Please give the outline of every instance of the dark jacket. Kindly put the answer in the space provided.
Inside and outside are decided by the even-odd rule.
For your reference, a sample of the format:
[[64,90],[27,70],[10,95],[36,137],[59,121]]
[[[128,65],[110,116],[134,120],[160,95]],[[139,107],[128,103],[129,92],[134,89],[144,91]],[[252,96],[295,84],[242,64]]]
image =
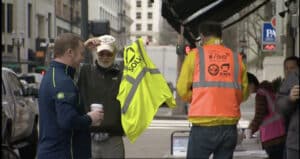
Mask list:
[[123,129],[121,123],[121,110],[119,101],[116,98],[118,94],[119,88],[120,83],[122,78],[122,73],[117,64],[109,68],[104,68],[100,66],[95,62],[95,65],[86,64],[81,67],[78,82],[78,87],[86,109],[88,112],[90,109],[90,105],[93,103],[99,103],[103,105],[104,111],[104,119],[99,127],[93,127],[92,130],[94,132],[105,132],[115,136],[121,136],[124,134]]
[[295,101],[297,102],[292,102],[289,100],[289,96],[291,88],[295,85],[299,85],[299,72],[294,72],[289,74],[287,78],[283,81],[276,99],[276,103],[275,105],[278,111],[284,115],[284,116],[289,117],[289,122],[288,133],[286,141],[286,146],[289,148],[299,150],[299,104],[299,99]]
[[39,113],[40,117],[39,124],[39,133],[38,156],[39,159],[68,159],[72,158],[77,159],[86,159],[91,157],[91,148],[89,128],[91,124],[91,118],[86,114],[83,106],[80,102],[78,90],[73,82],[73,80],[75,69],[64,64],[54,61],[52,61],[49,68],[43,78],[40,86],[38,104],[39,102]]

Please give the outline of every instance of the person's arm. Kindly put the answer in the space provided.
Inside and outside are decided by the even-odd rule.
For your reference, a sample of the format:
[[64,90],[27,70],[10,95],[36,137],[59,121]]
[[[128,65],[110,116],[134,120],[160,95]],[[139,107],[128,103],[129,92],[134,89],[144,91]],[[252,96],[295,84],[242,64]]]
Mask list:
[[75,87],[73,83],[69,81],[62,81],[56,84],[56,94],[54,98],[55,100],[55,109],[57,114],[57,118],[56,119],[60,127],[64,129],[87,129],[91,126],[92,120],[90,116],[85,114],[86,115],[81,115],[76,111],[77,101],[78,96],[75,91]]
[[195,60],[194,62],[195,56],[196,51],[192,51],[186,56],[182,66],[181,70],[177,83],[177,90],[178,94],[182,99],[184,101],[190,103],[192,98],[192,86],[193,80],[194,66]]
[[95,46],[101,45],[101,42],[99,38],[95,37],[94,37],[92,38],[91,38],[85,41],[84,44],[85,47],[90,50],[93,50],[97,47]]
[[264,118],[267,115],[268,111],[268,105],[266,97],[258,93],[257,92],[255,99],[255,114],[253,119],[249,125],[249,129],[251,129],[252,134],[256,132],[259,128],[262,123]]
[[294,101],[291,97],[294,90],[292,89],[298,85],[299,87],[299,78],[297,73],[290,73],[287,77],[283,82],[278,93],[276,97],[275,106],[276,110],[280,113],[285,116],[288,116],[295,111],[297,106],[299,106],[299,88],[298,91],[298,99],[294,99]]
[[247,100],[249,96],[248,83],[247,70],[246,66],[242,61],[242,89],[243,101],[246,101]]

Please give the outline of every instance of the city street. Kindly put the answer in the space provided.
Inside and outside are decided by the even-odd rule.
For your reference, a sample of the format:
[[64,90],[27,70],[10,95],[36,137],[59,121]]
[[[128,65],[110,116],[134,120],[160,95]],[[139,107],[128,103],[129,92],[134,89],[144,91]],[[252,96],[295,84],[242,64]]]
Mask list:
[[[128,139],[124,137],[125,149],[126,155],[125,153],[126,158],[185,158],[185,152],[178,152],[174,151],[174,155],[171,155],[171,135],[173,131],[185,130],[189,130],[190,123],[186,120],[170,119],[171,120],[165,119],[154,119],[148,129],[137,139],[135,143],[131,144]],[[257,139],[258,138],[254,138],[249,140],[243,140],[242,144],[238,145],[234,154],[234,159],[262,159],[267,157],[265,152],[261,148],[260,144]],[[182,140],[187,139],[187,134],[177,133],[178,138],[174,138],[179,140],[182,139],[181,144],[176,144],[174,143],[175,148],[183,150],[180,146],[185,143]],[[168,114],[168,108],[159,108],[161,109],[159,113],[164,112],[162,113]]]

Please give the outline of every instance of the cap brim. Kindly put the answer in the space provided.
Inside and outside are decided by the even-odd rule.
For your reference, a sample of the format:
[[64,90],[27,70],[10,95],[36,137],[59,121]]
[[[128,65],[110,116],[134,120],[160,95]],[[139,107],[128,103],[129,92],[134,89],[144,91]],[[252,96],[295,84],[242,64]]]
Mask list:
[[112,53],[114,53],[114,48],[112,46],[105,44],[103,44],[99,46],[96,48],[97,53],[98,52],[100,52],[106,50]]

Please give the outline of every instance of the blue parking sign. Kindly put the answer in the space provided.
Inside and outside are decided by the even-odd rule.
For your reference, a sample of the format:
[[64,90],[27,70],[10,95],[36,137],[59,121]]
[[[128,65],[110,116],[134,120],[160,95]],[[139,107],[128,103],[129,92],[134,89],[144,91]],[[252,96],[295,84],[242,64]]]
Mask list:
[[268,43],[275,44],[276,42],[276,31],[274,27],[272,26],[271,22],[264,22],[262,28],[262,43]]

